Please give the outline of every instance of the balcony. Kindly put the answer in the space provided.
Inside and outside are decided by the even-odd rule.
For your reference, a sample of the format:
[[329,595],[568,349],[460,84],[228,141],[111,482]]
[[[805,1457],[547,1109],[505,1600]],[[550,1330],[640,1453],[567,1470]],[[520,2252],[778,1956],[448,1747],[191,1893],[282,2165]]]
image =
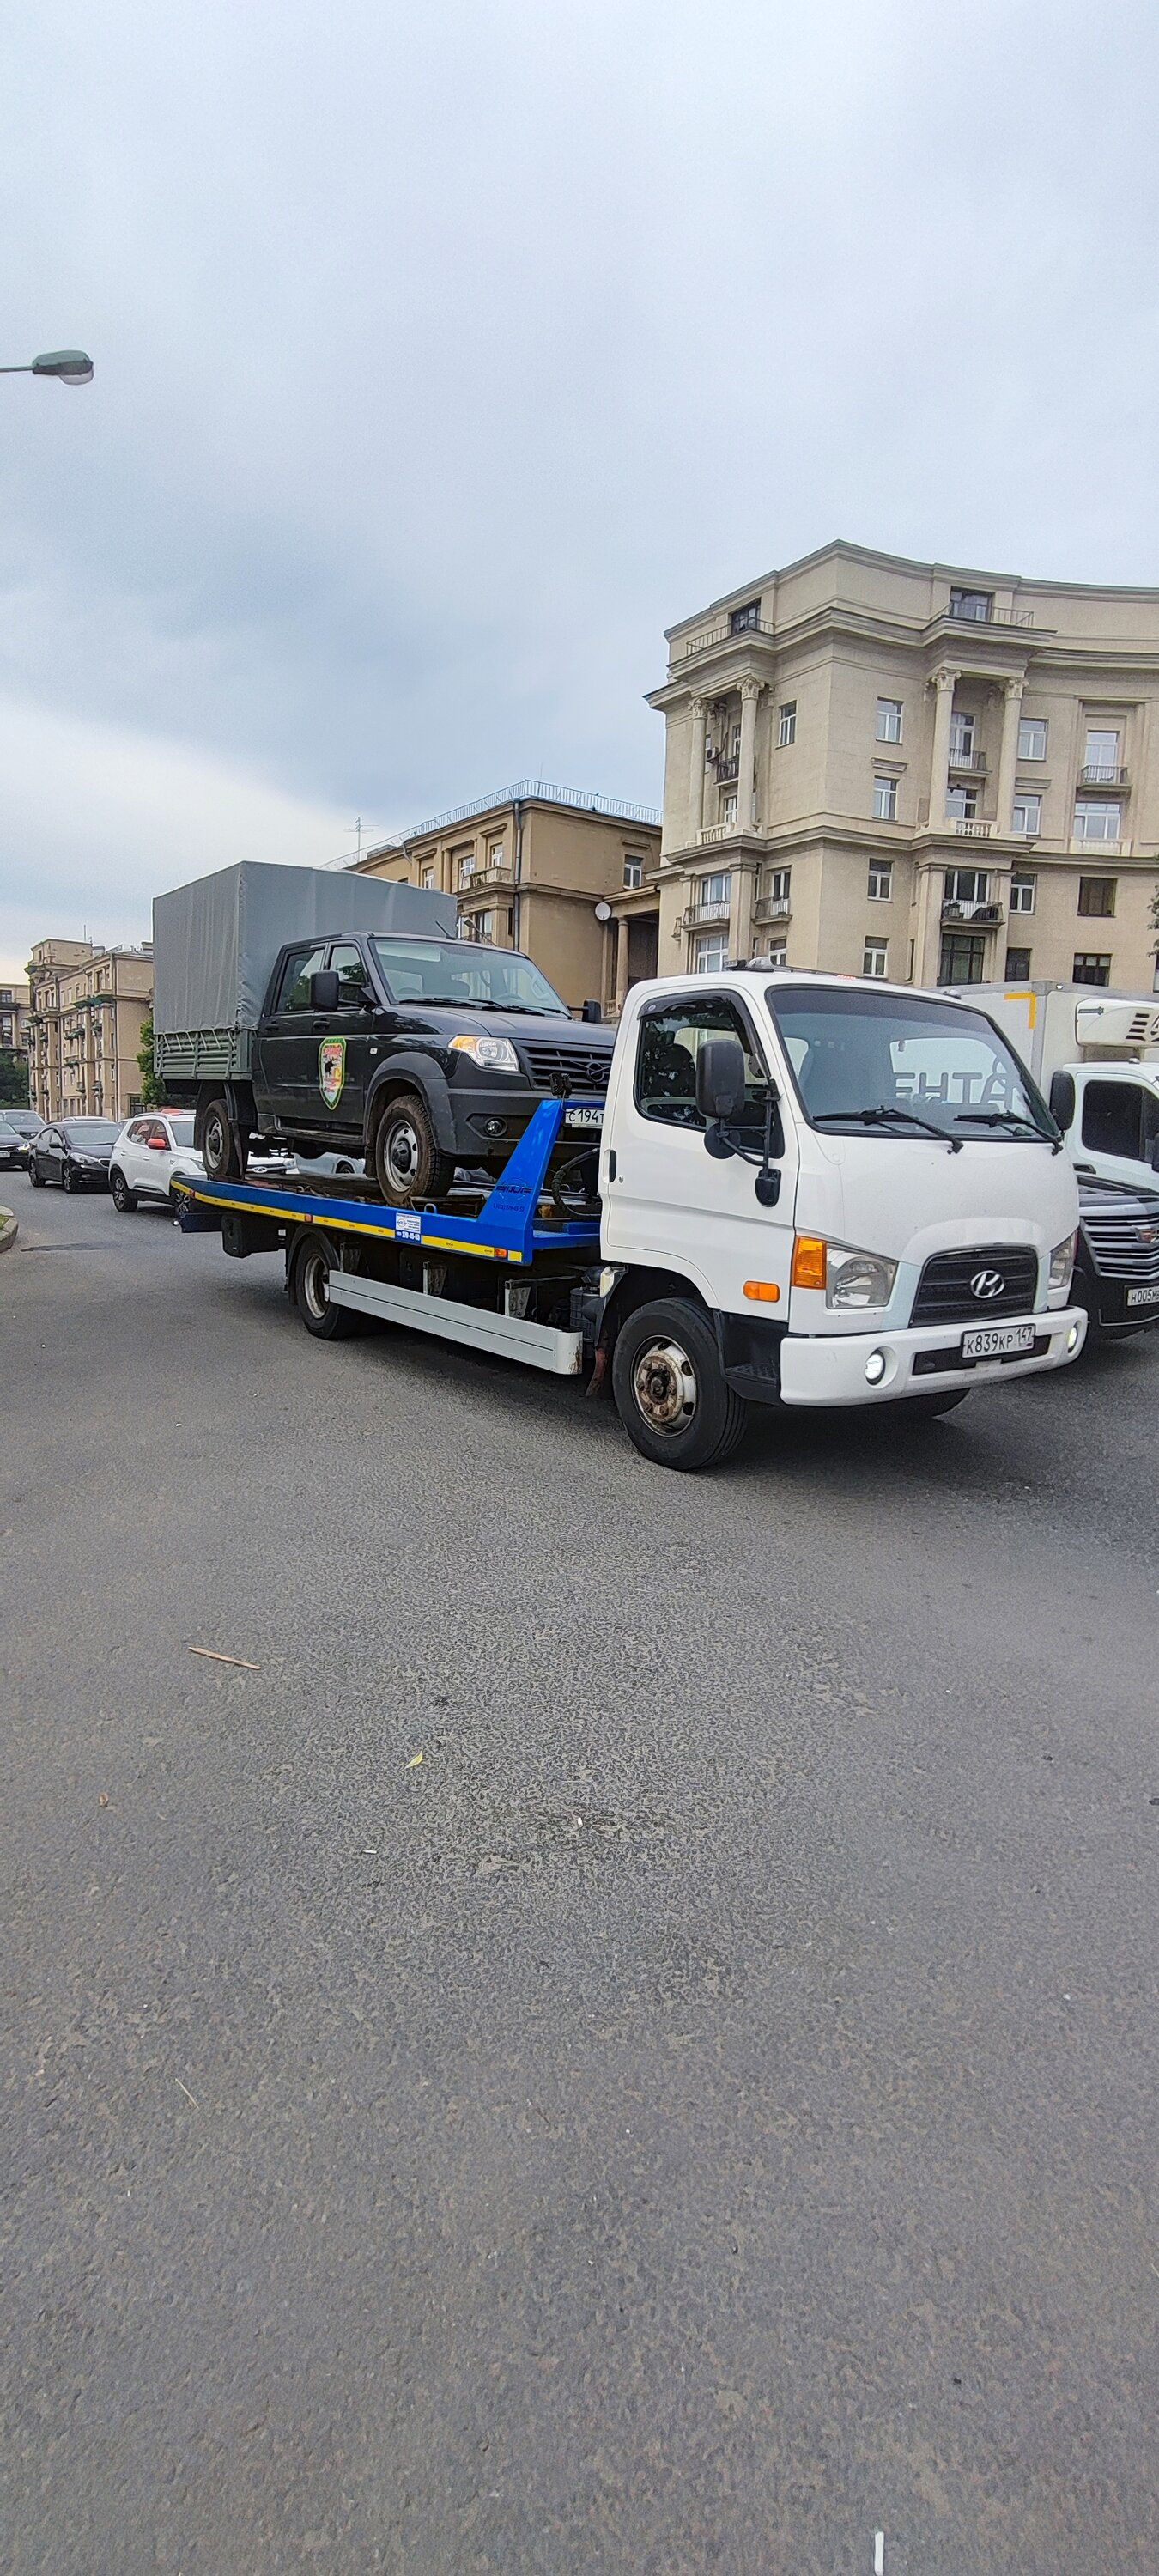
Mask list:
[[1072,836],[1069,843],[1069,854],[1084,859],[1092,873],[1097,872],[1108,858],[1121,858],[1130,855],[1132,846],[1130,839],[1115,839],[1097,840],[1084,836]]
[[791,914],[791,899],[788,895],[782,896],[765,895],[758,897],[753,908],[754,918],[762,923],[781,922],[789,921]]
[[514,885],[514,866],[506,865],[478,868],[468,882],[460,888],[460,892],[473,894]]
[[948,757],[949,770],[964,771],[974,775],[986,775],[986,758],[984,753],[971,747],[951,745]]
[[981,820],[956,816],[946,816],[941,824],[930,827],[956,837],[972,839],[987,839],[994,834],[997,825],[991,820]]
[[942,903],[941,918],[943,924],[967,925],[978,930],[998,929],[1003,924],[1005,910],[1001,904],[988,901],[970,900],[947,900]]
[[1129,787],[1129,774],[1127,768],[1095,764],[1087,764],[1080,769],[1078,779],[1079,786],[1083,788],[1102,788],[1126,791]]
[[711,845],[735,838],[741,834],[743,828],[738,818],[734,817],[726,821],[699,829],[697,837],[699,845]]
[[708,901],[690,906],[687,917],[691,926],[698,928],[714,922],[728,923],[730,912],[730,902],[727,898]]
[[988,604],[984,610],[979,606],[951,602],[938,614],[952,619],[956,622],[1014,628],[1032,628],[1035,622],[1033,612],[1024,610],[999,610]]
[[728,785],[737,781],[739,774],[739,752],[729,755],[722,754],[709,762],[718,785]]
[[733,628],[728,624],[715,626],[677,644],[672,656],[673,662],[682,661],[723,644],[743,644],[756,635],[773,638],[777,631],[774,625],[765,621],[754,621],[742,628]]

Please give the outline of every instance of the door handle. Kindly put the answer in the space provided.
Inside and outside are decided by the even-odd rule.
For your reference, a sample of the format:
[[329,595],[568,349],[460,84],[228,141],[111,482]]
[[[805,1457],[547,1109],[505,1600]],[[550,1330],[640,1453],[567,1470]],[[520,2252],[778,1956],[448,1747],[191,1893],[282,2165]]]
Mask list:
[[617,1173],[617,1150],[613,1148],[608,1151],[608,1175],[609,1181],[615,1180]]

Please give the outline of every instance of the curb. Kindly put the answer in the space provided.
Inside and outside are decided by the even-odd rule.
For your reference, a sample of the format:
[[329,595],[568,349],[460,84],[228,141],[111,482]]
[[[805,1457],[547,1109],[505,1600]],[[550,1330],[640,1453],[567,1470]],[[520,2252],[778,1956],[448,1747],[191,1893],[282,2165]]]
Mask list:
[[0,1254],[10,1249],[16,1241],[19,1230],[18,1221],[10,1210],[0,1207]]

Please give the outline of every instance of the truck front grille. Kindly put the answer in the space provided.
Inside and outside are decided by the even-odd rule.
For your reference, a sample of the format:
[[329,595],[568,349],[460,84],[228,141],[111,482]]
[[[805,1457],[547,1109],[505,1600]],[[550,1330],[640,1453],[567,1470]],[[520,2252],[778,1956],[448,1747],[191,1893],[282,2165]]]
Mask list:
[[592,1092],[603,1093],[607,1088],[611,1057],[610,1051],[588,1052],[582,1049],[537,1042],[528,1042],[520,1038],[517,1043],[535,1086],[546,1093],[561,1096]]
[[[910,1319],[913,1325],[961,1322],[984,1323],[993,1318],[1012,1314],[1027,1315],[1034,1310],[1038,1284],[1038,1258],[1030,1247],[984,1246],[932,1256],[923,1269]],[[995,1290],[990,1285],[995,1278],[1001,1283]]]
[[[1083,1216],[1083,1228],[1091,1249],[1096,1267],[1101,1275],[1143,1284],[1159,1282],[1159,1227],[1135,1215]],[[1151,1237],[1149,1242],[1140,1240],[1141,1235]]]

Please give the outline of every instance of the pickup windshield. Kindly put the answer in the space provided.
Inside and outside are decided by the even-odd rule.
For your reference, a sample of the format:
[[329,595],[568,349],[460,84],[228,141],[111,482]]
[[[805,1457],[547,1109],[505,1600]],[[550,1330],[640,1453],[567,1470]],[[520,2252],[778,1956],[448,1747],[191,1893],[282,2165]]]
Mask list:
[[530,960],[517,953],[480,947],[468,941],[425,941],[414,938],[375,936],[370,943],[392,1000],[457,1008],[504,1009],[569,1018],[566,1005]]
[[829,987],[769,987],[767,999],[792,1068],[806,1116],[826,1132],[870,1132],[899,1139],[932,1133],[959,1141],[1024,1142],[1030,1137],[1056,1144],[1058,1131],[1040,1094],[1000,1033],[981,1012],[933,996],[875,992],[863,986]]

